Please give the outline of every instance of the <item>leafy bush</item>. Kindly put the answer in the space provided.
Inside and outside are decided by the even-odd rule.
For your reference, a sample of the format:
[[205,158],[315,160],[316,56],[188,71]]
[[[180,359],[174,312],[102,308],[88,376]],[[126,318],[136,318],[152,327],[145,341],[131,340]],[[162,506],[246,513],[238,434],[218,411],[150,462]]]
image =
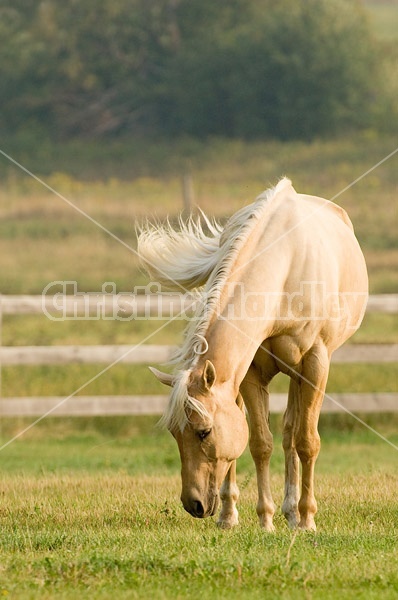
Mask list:
[[364,125],[369,118],[369,106],[375,90],[376,75],[375,55],[365,19],[352,4],[346,2],[321,0],[283,0],[277,3],[265,2],[254,4],[248,21],[223,34],[217,36],[202,34],[202,44],[195,38],[188,42],[186,50],[176,57],[174,68],[176,72],[175,79],[168,92],[174,96],[174,119],[169,119],[167,123],[177,133],[184,131],[199,135],[211,133],[249,137],[268,135],[280,138],[308,138],[346,126]]

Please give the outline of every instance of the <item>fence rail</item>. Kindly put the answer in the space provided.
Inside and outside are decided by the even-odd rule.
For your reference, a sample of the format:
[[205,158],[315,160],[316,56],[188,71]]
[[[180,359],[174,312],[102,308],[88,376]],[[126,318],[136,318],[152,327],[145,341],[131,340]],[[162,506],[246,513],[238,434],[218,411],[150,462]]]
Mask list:
[[[132,294],[79,294],[72,296],[60,294],[53,296],[0,296],[0,315],[21,315],[45,313],[55,319],[64,318],[98,319],[116,315],[120,318],[160,316],[164,318],[178,314],[182,310],[189,312],[195,299],[190,295],[166,294],[136,295]],[[74,363],[107,364],[114,362],[134,364],[166,363],[175,347],[155,345],[72,345],[56,346],[0,346],[0,366],[23,365],[61,365]],[[166,406],[167,396],[160,395],[124,396],[73,396],[69,398],[57,397],[29,397],[1,398],[0,414],[4,416],[39,416],[47,413],[57,416],[74,416],[160,414]],[[333,394],[333,401],[325,397],[323,412],[340,412],[346,410],[354,412],[394,412],[398,410],[398,395],[390,393],[369,393],[365,394]],[[336,351],[331,360],[335,363],[398,363],[398,344],[347,344]],[[367,308],[368,313],[398,314],[398,294],[370,296]],[[286,405],[286,394],[271,394],[270,405],[273,412],[282,412]]]
[[[188,294],[184,295],[174,293],[166,294],[135,294],[129,293],[113,294],[93,293],[68,295],[61,294],[37,296],[27,295],[10,296],[0,295],[2,315],[39,314],[46,313],[60,318],[64,316],[73,318],[85,315],[80,318],[99,318],[103,315],[113,315],[117,313],[121,319],[124,315],[127,319],[133,312],[136,316],[145,318],[149,316],[163,315],[164,317],[174,315],[183,310],[188,310],[196,298]],[[377,294],[369,297],[366,313],[372,313],[379,312],[393,314],[398,314],[398,294]]]
[[[135,415],[161,415],[166,407],[168,399],[168,395],[118,395],[116,396],[74,396],[69,398],[61,397],[25,397],[3,398],[0,404],[0,414],[5,417],[35,417],[50,414],[57,417],[64,416],[112,416]],[[358,413],[396,412],[398,408],[398,398],[396,394],[390,393],[380,393],[358,394],[344,393],[340,394],[333,394],[329,397],[325,397],[322,409],[322,413],[339,413],[347,411]],[[274,413],[283,413],[287,403],[287,394],[270,393],[270,410]]]
[[[109,364],[115,361],[119,363],[140,364],[163,363],[168,361],[171,357],[175,348],[173,345],[138,345],[108,345],[32,346],[12,346],[0,348],[0,360],[3,366],[20,365],[56,365],[76,363],[87,364]],[[332,357],[332,363],[393,363],[398,361],[398,344],[349,344],[336,350]]]

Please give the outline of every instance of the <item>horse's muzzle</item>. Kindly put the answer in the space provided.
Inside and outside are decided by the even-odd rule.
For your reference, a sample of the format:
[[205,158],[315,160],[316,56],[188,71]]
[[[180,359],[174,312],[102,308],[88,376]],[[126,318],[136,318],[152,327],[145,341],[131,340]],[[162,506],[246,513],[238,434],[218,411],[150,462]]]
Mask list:
[[199,499],[190,499],[187,501],[182,500],[183,505],[185,510],[192,516],[196,518],[203,518],[208,517],[214,515],[218,507],[218,496],[212,496],[206,508]]

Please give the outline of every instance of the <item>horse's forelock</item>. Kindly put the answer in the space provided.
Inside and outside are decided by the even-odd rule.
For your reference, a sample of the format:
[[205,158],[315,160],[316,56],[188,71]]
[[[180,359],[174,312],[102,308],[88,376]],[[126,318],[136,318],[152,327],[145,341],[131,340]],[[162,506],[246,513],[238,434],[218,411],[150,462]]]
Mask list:
[[189,421],[189,412],[195,412],[203,418],[209,418],[209,414],[202,402],[188,394],[188,385],[191,373],[191,370],[184,370],[179,372],[175,380],[168,405],[165,412],[162,417],[160,422],[161,426],[171,430],[178,430],[183,431]]

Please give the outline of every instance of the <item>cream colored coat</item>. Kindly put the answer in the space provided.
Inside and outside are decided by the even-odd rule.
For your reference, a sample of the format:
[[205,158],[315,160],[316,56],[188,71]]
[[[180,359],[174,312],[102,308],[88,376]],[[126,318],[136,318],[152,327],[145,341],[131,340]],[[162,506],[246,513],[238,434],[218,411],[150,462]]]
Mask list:
[[[248,438],[246,419],[242,407],[246,406],[250,427],[250,448],[256,467],[258,487],[257,511],[260,523],[266,530],[273,530],[272,520],[275,509],[269,484],[269,463],[272,450],[272,437],[268,425],[269,399],[268,384],[279,371],[291,377],[286,415],[284,415],[285,495],[282,510],[290,526],[315,530],[314,466],[321,445],[317,428],[332,352],[353,334],[360,324],[365,310],[368,284],[365,262],[348,217],[343,209],[326,200],[296,193],[289,180],[284,179],[273,189],[261,195],[254,204],[244,208],[231,218],[224,230],[207,220],[210,235],[204,233],[199,224],[192,222],[177,232],[169,228],[147,228],[141,232],[138,251],[153,279],[179,288],[196,287],[206,282],[204,304],[190,328],[178,357],[180,367],[172,377],[153,370],[162,382],[174,386],[164,421],[178,442],[182,465],[182,502],[187,511],[195,517],[214,515],[221,496],[222,504],[218,524],[226,529],[238,523],[235,461],[245,448]],[[302,466],[301,493],[299,483],[299,460]]]

